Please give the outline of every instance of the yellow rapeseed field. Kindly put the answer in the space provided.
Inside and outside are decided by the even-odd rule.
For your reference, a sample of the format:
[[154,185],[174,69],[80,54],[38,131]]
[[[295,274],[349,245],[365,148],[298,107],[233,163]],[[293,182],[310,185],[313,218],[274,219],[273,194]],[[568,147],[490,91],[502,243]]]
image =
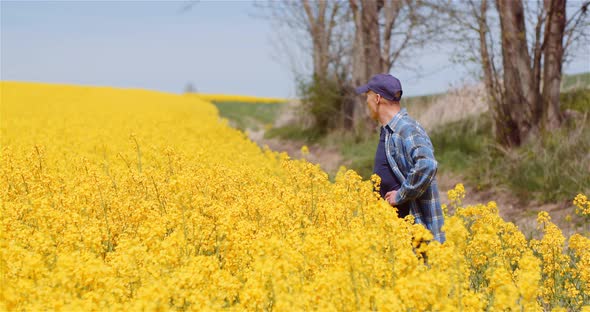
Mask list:
[[[463,207],[460,200],[466,195],[461,184],[449,192],[453,213],[446,218],[447,243],[423,243],[432,237],[422,226],[412,224],[411,218],[403,219],[373,191],[378,180],[364,181],[355,172],[342,168],[332,183],[318,165],[259,148],[242,133],[229,127],[211,104],[198,97],[139,90],[28,83],[1,82],[0,247],[0,311],[98,311],[221,310],[332,311],[367,310],[392,311],[535,311],[557,309],[577,311],[590,303],[590,240],[585,232],[566,239],[545,212],[538,217],[542,239],[527,240],[515,225],[501,220],[495,203]],[[581,194],[576,199],[580,214],[590,214],[590,202]]]

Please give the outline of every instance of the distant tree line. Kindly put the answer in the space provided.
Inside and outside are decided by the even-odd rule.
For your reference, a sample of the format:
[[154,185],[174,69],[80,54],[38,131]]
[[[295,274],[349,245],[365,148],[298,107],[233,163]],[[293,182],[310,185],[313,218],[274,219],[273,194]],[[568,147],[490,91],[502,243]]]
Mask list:
[[[562,67],[572,46],[588,43],[590,23],[588,12],[590,1],[542,0],[531,1],[513,0],[368,0],[322,1],[301,0],[268,2],[259,5],[268,13],[277,31],[276,43],[282,59],[288,59],[298,78],[300,94],[304,106],[315,119],[316,127],[323,132],[338,128],[351,130],[359,135],[375,125],[369,119],[363,98],[354,94],[354,88],[367,82],[373,74],[386,73],[410,64],[413,55],[425,48],[437,48],[441,42],[452,42],[462,60],[477,63],[486,88],[487,100],[494,122],[494,131],[497,142],[507,147],[519,146],[532,138],[559,127],[563,119],[559,101]],[[301,71],[301,57],[311,59],[312,73]]]

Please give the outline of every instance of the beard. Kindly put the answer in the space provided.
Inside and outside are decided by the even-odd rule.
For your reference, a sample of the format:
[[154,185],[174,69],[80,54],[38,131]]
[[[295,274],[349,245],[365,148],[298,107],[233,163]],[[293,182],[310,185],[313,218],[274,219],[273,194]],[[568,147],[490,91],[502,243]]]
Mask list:
[[378,121],[378,119],[379,115],[378,115],[377,111],[372,110],[370,106],[368,106],[369,114],[370,118],[376,121]]

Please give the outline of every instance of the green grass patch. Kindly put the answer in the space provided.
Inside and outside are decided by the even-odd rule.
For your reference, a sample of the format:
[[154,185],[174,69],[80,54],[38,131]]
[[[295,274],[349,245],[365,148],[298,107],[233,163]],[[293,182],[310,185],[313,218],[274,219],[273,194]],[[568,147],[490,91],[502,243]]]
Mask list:
[[467,167],[486,152],[492,137],[491,126],[492,122],[490,116],[486,114],[481,114],[483,115],[471,117],[444,125],[438,128],[430,133],[431,140],[434,148],[436,160],[441,164],[441,170],[447,170],[460,171]]
[[590,159],[588,151],[590,151],[590,123],[581,121],[564,126],[558,131],[545,135],[541,140],[531,143],[520,148],[521,159],[509,165],[507,169],[511,171],[511,180],[506,181],[512,188],[523,195],[533,192],[538,199],[545,202],[561,200],[571,200],[577,193],[590,191]]
[[547,134],[516,149],[506,150],[496,144],[492,138],[490,116],[484,115],[447,124],[431,134],[440,170],[449,170],[463,174],[468,182],[485,188],[504,185],[523,200],[536,199],[542,202],[552,202],[572,199],[578,193],[588,193],[590,189],[590,177],[588,173],[590,166],[590,123],[585,120],[572,121],[557,131]]
[[285,140],[303,141],[309,144],[315,143],[319,141],[323,136],[318,129],[311,128],[307,129],[297,125],[286,125],[286,126],[268,129],[265,133],[265,138],[277,138]]
[[561,105],[562,110],[569,109],[578,111],[583,113],[586,112],[590,112],[590,89],[576,89],[567,92],[561,93],[560,97]]
[[220,116],[228,119],[232,126],[243,131],[248,128],[256,130],[268,125],[272,125],[285,104],[280,103],[276,104],[258,103],[226,102],[212,102],[218,108]]
[[379,133],[375,133],[364,139],[355,137],[351,134],[341,133],[335,133],[329,135],[326,139],[327,144],[336,145],[339,149],[341,154],[344,159],[348,160],[350,169],[354,170],[365,179],[369,179],[373,172],[375,155],[379,141]]

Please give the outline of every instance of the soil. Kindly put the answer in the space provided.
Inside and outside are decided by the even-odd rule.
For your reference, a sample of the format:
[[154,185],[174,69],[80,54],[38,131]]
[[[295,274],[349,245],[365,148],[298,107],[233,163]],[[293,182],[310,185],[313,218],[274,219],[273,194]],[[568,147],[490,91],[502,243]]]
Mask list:
[[533,237],[538,238],[539,234],[536,221],[538,213],[542,211],[548,212],[551,218],[552,222],[559,226],[563,233],[567,237],[578,232],[588,231],[583,219],[575,214],[575,207],[571,201],[556,202],[550,203],[543,203],[525,198],[521,198],[510,192],[507,188],[499,186],[493,188],[479,189],[468,184],[461,175],[449,173],[444,173],[437,176],[443,202],[448,202],[446,191],[452,189],[458,183],[463,183],[466,191],[466,197],[463,201],[463,206],[480,204],[485,204],[491,201],[495,201],[501,217],[508,222],[512,222],[517,225],[527,238]]

